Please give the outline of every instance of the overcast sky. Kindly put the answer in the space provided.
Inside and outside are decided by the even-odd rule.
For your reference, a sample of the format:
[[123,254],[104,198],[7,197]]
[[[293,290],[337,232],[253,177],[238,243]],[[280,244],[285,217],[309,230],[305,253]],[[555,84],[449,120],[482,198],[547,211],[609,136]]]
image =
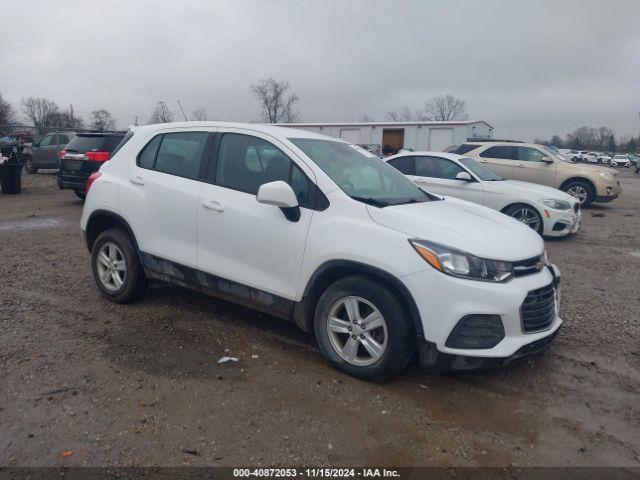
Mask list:
[[382,121],[389,110],[420,107],[428,97],[449,93],[466,100],[470,117],[492,123],[495,137],[530,139],[565,134],[582,125],[610,127],[619,135],[639,134],[640,126],[640,0],[434,1],[310,0],[200,1],[50,1],[4,0],[0,37],[3,46],[0,93],[18,109],[21,97],[46,96],[63,108],[72,103],[76,112],[87,119],[92,109],[104,108],[112,112],[121,128],[133,123],[135,115],[145,124],[157,100],[164,100],[177,115],[177,97],[188,113],[202,105],[213,120],[258,121],[258,104],[249,92],[249,86],[265,76],[289,81],[298,96],[302,122],[358,121],[364,114]]

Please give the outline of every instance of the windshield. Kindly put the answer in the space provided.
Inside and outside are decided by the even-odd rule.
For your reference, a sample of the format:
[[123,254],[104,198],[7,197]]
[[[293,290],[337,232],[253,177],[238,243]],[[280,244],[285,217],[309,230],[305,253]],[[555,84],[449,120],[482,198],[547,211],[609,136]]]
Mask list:
[[357,146],[335,141],[303,138],[290,138],[289,140],[299,148],[308,156],[348,195],[353,199],[376,206],[382,207],[386,206],[430,201],[431,197],[417,187],[400,172],[369,152]]
[[505,179],[488,168],[482,165],[471,158],[466,157],[459,160],[464,166],[479,178],[484,181],[501,181]]
[[564,162],[569,163],[574,163],[572,161],[557,151],[554,150],[548,147],[543,145],[538,146],[542,149],[553,158],[556,158]]

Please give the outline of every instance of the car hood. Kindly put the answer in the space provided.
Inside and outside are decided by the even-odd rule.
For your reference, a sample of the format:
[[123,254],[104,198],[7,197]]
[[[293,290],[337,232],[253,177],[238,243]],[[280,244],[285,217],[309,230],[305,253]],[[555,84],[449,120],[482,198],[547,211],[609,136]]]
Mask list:
[[617,171],[610,168],[596,167],[587,167],[581,166],[574,164],[565,164],[576,172],[574,173],[577,174],[588,176],[595,173],[600,172],[607,173],[614,176],[617,176]]
[[485,207],[451,197],[443,197],[443,201],[438,201],[392,206],[381,208],[366,206],[371,218],[378,224],[403,232],[409,237],[426,240],[462,250],[483,258],[513,261],[527,259],[541,254],[544,250],[544,243],[541,237],[530,228],[510,217]]
[[560,190],[547,186],[514,180],[505,180],[503,181],[497,181],[483,182],[483,185],[489,190],[534,201],[545,199],[563,200],[573,204],[577,200],[572,196]]

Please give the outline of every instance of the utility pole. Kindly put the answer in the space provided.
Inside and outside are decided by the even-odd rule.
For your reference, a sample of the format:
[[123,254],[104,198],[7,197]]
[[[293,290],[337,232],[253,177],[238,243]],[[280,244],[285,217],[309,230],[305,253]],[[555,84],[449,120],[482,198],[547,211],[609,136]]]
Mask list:
[[138,115],[134,116],[134,126],[138,126],[138,116],[136,116]]
[[74,124],[74,117],[73,106],[74,105],[70,104],[70,118],[72,128]]

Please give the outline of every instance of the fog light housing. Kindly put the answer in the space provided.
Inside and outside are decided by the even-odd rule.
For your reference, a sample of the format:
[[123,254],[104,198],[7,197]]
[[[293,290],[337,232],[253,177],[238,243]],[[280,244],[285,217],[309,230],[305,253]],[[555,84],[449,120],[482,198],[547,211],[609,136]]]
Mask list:
[[445,347],[463,349],[487,349],[492,348],[498,344],[505,336],[504,326],[500,315],[475,314],[468,315],[459,320],[451,332],[445,344]]

